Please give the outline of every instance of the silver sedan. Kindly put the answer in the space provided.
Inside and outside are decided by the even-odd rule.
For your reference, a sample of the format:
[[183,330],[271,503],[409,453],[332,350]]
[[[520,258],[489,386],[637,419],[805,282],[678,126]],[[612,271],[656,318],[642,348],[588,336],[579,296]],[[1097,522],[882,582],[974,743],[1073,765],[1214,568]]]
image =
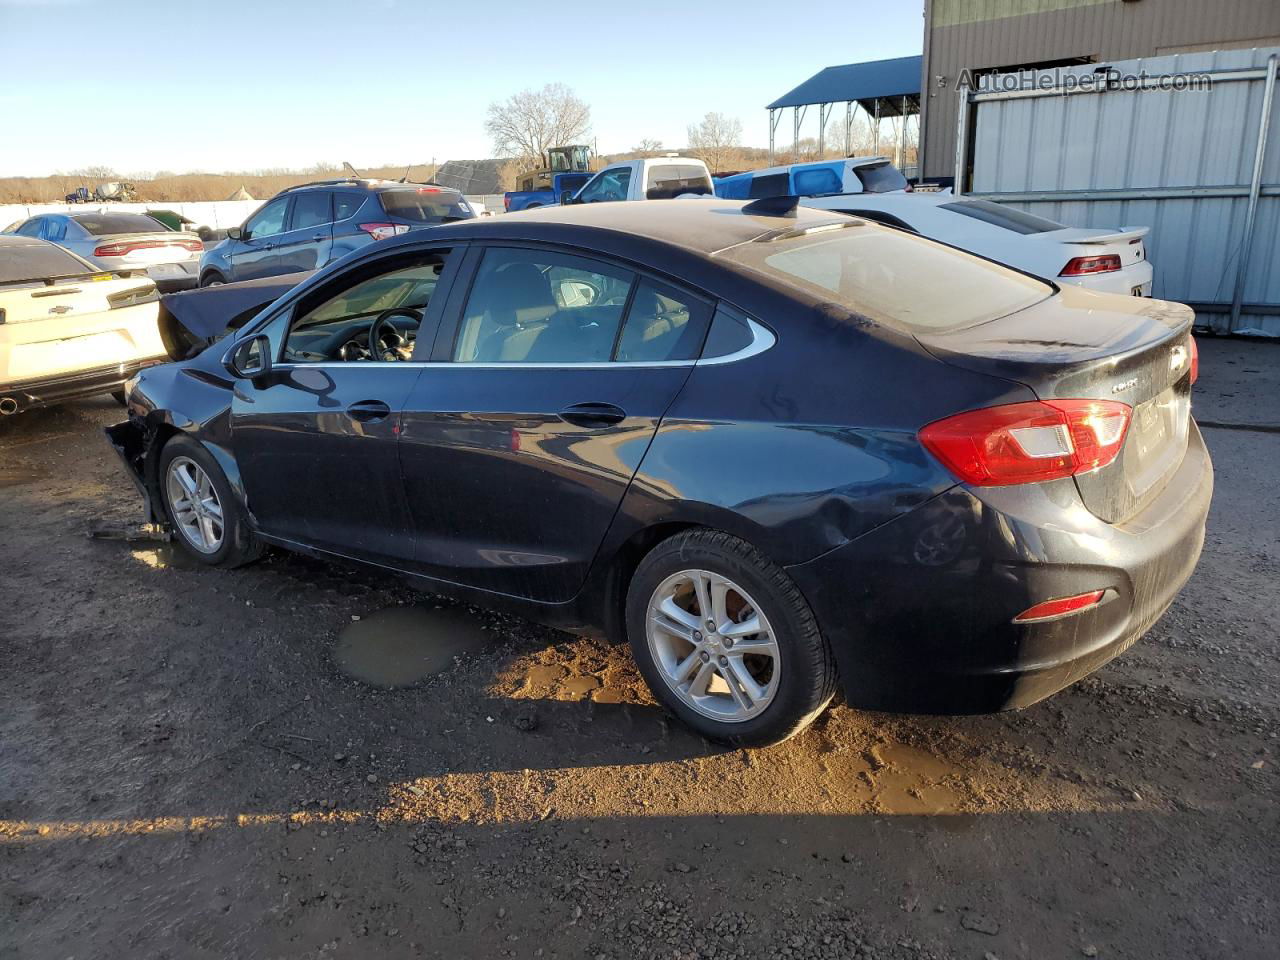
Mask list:
[[105,271],[128,271],[149,276],[163,292],[197,287],[199,261],[204,245],[197,234],[171,230],[159,221],[142,213],[108,211],[95,213],[45,214],[30,218],[9,231],[24,236],[43,239],[67,248]]

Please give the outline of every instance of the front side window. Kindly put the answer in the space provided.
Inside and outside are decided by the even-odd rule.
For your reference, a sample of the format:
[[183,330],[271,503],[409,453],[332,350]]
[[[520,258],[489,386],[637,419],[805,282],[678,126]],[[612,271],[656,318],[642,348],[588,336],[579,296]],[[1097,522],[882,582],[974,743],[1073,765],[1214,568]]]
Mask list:
[[257,239],[276,235],[283,232],[289,197],[283,197],[269,203],[250,218],[245,227],[251,239]]
[[297,230],[327,224],[331,221],[330,204],[330,194],[326,191],[311,191],[298,194],[295,199],[292,220],[292,229]]
[[564,364],[610,361],[635,274],[593,260],[540,251],[502,248],[487,249],[472,286],[454,348],[453,360],[465,363],[549,363]]
[[627,199],[631,170],[628,166],[603,171],[585,186],[576,199],[580,202],[597,202],[622,201]]
[[[444,265],[444,253],[435,253],[389,269],[384,266],[363,271],[349,283],[320,290],[314,297],[300,303],[286,338],[282,358],[285,362],[298,363],[409,360],[418,337],[424,336],[421,326]],[[376,324],[377,341],[371,344],[370,336]]]

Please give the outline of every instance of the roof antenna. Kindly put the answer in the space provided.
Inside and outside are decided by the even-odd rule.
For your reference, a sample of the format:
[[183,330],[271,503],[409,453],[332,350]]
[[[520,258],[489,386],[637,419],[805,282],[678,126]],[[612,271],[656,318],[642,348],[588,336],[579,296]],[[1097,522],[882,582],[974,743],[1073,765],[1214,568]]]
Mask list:
[[796,211],[801,198],[796,195],[778,195],[757,199],[747,204],[741,208],[741,213],[756,216],[765,216],[795,218],[797,215]]
[[403,184],[404,183],[408,182],[409,174],[411,170],[412,164],[407,165],[404,175],[400,178],[399,182]]
[[343,165],[353,173],[356,179],[364,179],[363,175],[356,170],[353,165],[346,161],[343,161]]

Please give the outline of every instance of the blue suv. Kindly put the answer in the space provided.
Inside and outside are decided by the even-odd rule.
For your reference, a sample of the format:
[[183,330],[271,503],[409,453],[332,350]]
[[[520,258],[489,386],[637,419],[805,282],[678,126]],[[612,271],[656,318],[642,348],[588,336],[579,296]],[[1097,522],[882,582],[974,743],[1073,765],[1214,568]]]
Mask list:
[[319,269],[362,246],[415,229],[477,216],[460,192],[437,185],[362,179],[345,179],[310,183],[286,189],[257,210],[241,227],[227,230],[227,239],[205,252],[200,263],[199,281],[200,287]]

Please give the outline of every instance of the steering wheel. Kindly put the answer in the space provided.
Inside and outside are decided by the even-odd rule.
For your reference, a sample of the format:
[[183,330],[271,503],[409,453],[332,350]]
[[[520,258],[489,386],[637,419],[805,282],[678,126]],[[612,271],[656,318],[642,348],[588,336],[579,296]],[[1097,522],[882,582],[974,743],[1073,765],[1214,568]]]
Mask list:
[[416,309],[402,307],[385,310],[373,320],[369,330],[369,351],[371,359],[383,361],[398,361],[407,360],[410,341],[396,330],[391,320],[397,316],[406,317],[420,325],[424,314]]

